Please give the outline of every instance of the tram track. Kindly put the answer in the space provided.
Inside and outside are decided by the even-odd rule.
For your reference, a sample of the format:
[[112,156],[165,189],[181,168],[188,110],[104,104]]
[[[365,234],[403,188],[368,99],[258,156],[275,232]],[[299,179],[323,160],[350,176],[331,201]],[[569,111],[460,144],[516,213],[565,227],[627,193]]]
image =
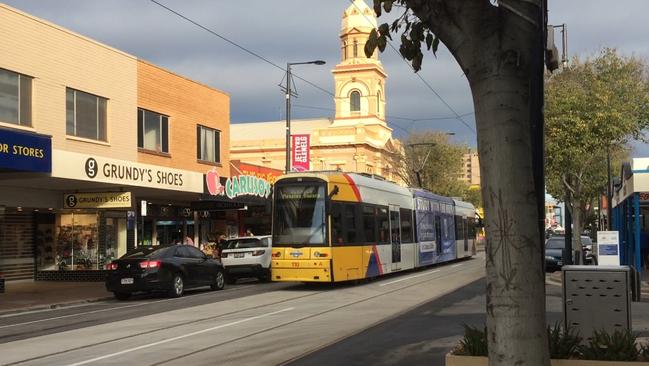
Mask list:
[[[249,337],[262,334],[285,327],[310,319],[350,307],[417,286],[429,281],[447,277],[466,270],[466,266],[453,268],[448,266],[449,271],[440,273],[439,266],[434,266],[427,275],[437,274],[433,277],[423,276],[423,274],[417,275],[417,281],[405,284],[388,281],[387,285],[397,285],[397,287],[315,313],[311,313],[302,317],[268,327],[225,341],[214,343],[202,348],[150,364],[151,365],[163,365],[205,352],[214,348],[235,343]],[[1,366],[10,366],[21,365],[31,362],[64,355],[70,353],[117,342],[153,334],[171,329],[184,327],[186,326],[219,319],[249,311],[259,310],[270,307],[283,304],[290,305],[291,302],[331,292],[319,290],[305,294],[271,302],[243,308],[220,314],[182,322],[169,326],[159,327],[145,331],[88,344],[26,359],[0,365]],[[366,285],[378,285],[377,289],[385,290],[386,288],[375,282],[371,282]],[[70,365],[83,365],[89,363],[87,359]],[[133,352],[142,348],[134,347]],[[354,288],[358,286],[353,286],[344,289]],[[348,338],[349,334],[340,339]],[[303,354],[314,352],[311,350]],[[165,340],[156,343],[165,343]],[[300,354],[297,358],[304,356]],[[389,280],[390,276],[384,279]]]

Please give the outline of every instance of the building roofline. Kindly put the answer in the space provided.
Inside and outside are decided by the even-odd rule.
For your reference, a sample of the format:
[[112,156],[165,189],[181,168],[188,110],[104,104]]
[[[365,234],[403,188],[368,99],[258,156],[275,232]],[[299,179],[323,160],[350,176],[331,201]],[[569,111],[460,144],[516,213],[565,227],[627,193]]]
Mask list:
[[172,75],[186,80],[204,87],[222,94],[226,96],[230,97],[230,94],[226,92],[203,83],[189,78],[156,64],[154,64],[151,62],[143,59],[137,58],[137,61],[147,65],[158,69],[162,71]]
[[137,57],[118,49],[88,37],[75,32],[46,20],[27,13],[21,10],[14,8],[3,3],[0,3],[0,8],[4,9],[49,27],[61,32],[66,33],[70,35],[78,38],[82,40],[96,45],[129,58],[137,59]]

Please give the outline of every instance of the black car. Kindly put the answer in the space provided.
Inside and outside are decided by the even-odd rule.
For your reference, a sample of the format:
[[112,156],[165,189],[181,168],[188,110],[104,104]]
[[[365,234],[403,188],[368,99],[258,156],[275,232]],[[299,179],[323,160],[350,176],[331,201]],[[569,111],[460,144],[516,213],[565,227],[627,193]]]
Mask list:
[[[545,242],[545,255],[546,271],[551,272],[556,270],[560,270],[563,264],[563,251],[565,248],[565,236],[552,236]],[[586,264],[596,264],[597,260],[592,251],[593,243],[589,236],[582,236],[581,239],[585,261]]]
[[109,271],[106,280],[106,290],[113,292],[116,298],[122,300],[128,299],[133,292],[163,292],[172,297],[181,297],[186,289],[204,286],[209,286],[214,290],[223,290],[225,281],[223,265],[211,258],[195,247],[188,245],[172,245],[168,246],[140,247],[126,254],[106,266]]

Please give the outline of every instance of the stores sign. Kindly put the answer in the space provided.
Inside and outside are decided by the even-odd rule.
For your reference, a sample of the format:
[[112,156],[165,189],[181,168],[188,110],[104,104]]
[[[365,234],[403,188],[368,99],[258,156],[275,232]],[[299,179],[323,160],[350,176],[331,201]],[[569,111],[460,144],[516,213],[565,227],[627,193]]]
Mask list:
[[10,130],[0,129],[0,168],[23,171],[42,172],[48,173],[52,171],[51,150],[51,138],[47,136]]
[[240,175],[225,179],[225,184],[221,184],[221,180],[216,170],[214,169],[205,174],[206,185],[209,193],[214,196],[224,195],[231,199],[241,196],[255,196],[263,198],[267,198],[271,192],[271,186],[269,182],[264,179],[249,175]]
[[93,208],[107,209],[110,208],[132,208],[132,199],[131,192],[100,192],[98,193],[73,193],[64,195],[64,208],[72,209]]

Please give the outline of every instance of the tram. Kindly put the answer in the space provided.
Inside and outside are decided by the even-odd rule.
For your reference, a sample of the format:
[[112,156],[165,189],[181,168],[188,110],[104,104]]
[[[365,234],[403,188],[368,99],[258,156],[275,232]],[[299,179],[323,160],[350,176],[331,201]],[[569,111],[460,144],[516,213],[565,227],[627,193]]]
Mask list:
[[272,236],[272,281],[337,282],[363,279],[472,256],[475,252],[475,209],[471,204],[436,195],[424,190],[407,188],[370,175],[338,172],[312,172],[308,173],[293,173],[280,177],[274,184]]

